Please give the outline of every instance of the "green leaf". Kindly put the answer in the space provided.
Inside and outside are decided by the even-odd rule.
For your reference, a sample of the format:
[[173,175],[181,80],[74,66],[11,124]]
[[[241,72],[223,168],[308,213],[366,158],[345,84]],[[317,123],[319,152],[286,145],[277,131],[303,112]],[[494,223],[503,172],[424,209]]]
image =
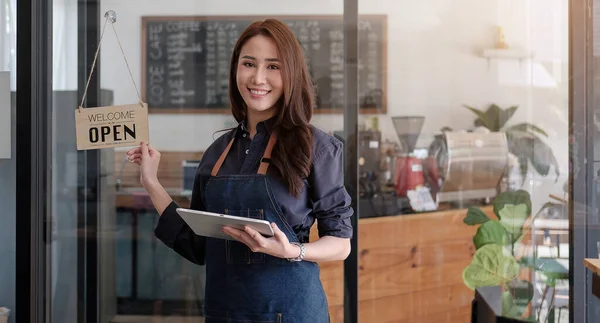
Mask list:
[[527,204],[510,205],[512,204],[505,204],[503,208],[499,212],[500,219],[500,223],[506,230],[511,236],[513,242],[518,240],[521,236],[523,231],[523,227],[527,218],[528,218],[530,213],[527,210]]
[[512,117],[518,108],[518,106],[513,106],[499,112],[499,114],[497,126],[501,130],[505,125],[508,120]]
[[499,131],[503,128],[506,123],[514,114],[518,108],[517,106],[510,107],[506,109],[501,109],[498,105],[494,104],[490,104],[486,111],[484,112],[485,118],[478,115],[479,119],[475,120],[475,126],[483,126],[487,128],[492,131]]
[[480,209],[477,207],[470,207],[467,212],[466,216],[463,220],[464,223],[468,225],[475,225],[484,223],[490,220],[488,216]]
[[504,111],[495,104],[491,104],[485,112],[490,123],[491,129],[496,129],[492,131],[498,131],[502,128],[500,127],[501,119]]
[[521,176],[521,185],[523,185],[527,177],[528,170],[529,164],[529,159],[528,159],[525,157],[519,157],[518,159],[520,172]]
[[533,285],[531,282],[522,280],[513,280],[507,284],[510,291],[513,296],[513,299],[515,303],[526,305],[533,299],[534,291]]
[[529,132],[536,132],[548,138],[548,134],[542,129],[532,124],[526,123],[522,123],[510,127],[505,131],[508,132],[514,131]]
[[553,167],[555,171],[556,179],[555,177],[555,182],[557,182],[560,175],[560,170],[557,159],[556,159],[555,155],[551,152],[551,161],[550,161],[553,166]]
[[565,205],[561,203],[553,202],[545,202],[540,209],[536,214],[537,217],[537,214],[541,214],[541,212],[548,208],[555,207],[565,207]]
[[473,239],[474,244],[477,250],[485,245],[490,244],[506,245],[509,244],[510,240],[506,230],[499,222],[495,221],[488,221],[479,227]]
[[520,318],[526,310],[526,304],[525,306],[518,304],[514,301],[513,297],[510,291],[502,291],[502,316],[510,318]]
[[519,273],[519,265],[513,256],[508,253],[502,246],[494,244],[488,244],[477,250],[470,264],[463,271],[463,280],[466,286],[473,290],[479,287],[486,286],[495,286],[500,285],[513,279]]
[[550,167],[553,166],[558,170],[558,165],[551,148],[548,145],[538,138],[532,139],[533,149],[533,157],[531,161],[534,167],[538,173],[544,176],[549,175]]
[[494,199],[493,204],[493,210],[496,215],[501,219],[500,210],[502,210],[506,204],[516,205],[523,204],[527,205],[527,214],[531,214],[531,200],[530,195],[527,191],[523,190],[518,190],[516,191],[502,192]]
[[[531,132],[527,132],[513,129],[505,131],[507,138],[509,149],[514,149],[519,147],[513,147],[520,143],[517,141],[522,138],[527,138],[531,139],[536,138],[535,134]],[[530,148],[532,146],[522,146]]]
[[[531,221],[529,222],[533,223],[537,218],[545,209],[552,207],[564,207],[564,205],[560,203],[550,202],[546,202],[531,219]],[[521,242],[521,240],[525,237],[525,233],[529,232],[530,229],[531,231],[531,226],[529,226],[527,231],[522,234],[520,238],[519,238],[517,242]],[[525,259],[527,258],[523,258],[521,259]]]
[[[470,110],[477,115],[479,121],[480,120],[481,121],[481,125],[492,131],[496,131],[498,130],[493,130],[493,124],[491,120],[489,120],[489,118],[486,113],[480,110],[465,105],[464,107]],[[476,121],[476,126],[477,124],[477,119]]]
[[508,145],[509,150],[516,156],[520,158],[526,158],[530,160],[533,158],[533,146],[534,138],[533,134],[524,132],[516,131],[515,130],[506,133],[507,137]]
[[550,146],[545,143],[540,139],[536,137],[536,138],[532,140],[533,146],[533,155],[531,161],[534,167],[539,174],[545,176],[549,174],[551,165],[553,167],[556,175],[556,180],[558,180],[558,176],[560,175],[560,171],[557,159],[556,159]]
[[510,310],[513,307],[514,303],[510,291],[505,291],[502,292],[501,300],[502,298],[502,315],[505,316]]
[[550,172],[550,168],[554,167],[556,178],[560,175],[560,171],[557,159],[554,155],[552,149],[544,142],[539,138],[532,134],[524,135],[524,132],[512,131],[506,135],[509,140],[509,150],[520,159],[520,163],[523,158],[527,158],[532,164],[538,173],[543,176],[547,176]]

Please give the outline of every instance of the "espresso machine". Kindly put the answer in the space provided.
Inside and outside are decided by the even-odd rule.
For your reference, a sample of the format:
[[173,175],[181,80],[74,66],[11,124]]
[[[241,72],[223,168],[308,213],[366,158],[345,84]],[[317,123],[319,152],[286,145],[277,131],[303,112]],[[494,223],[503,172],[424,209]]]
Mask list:
[[508,164],[508,145],[506,136],[504,132],[445,132],[437,137],[430,146],[429,155],[434,161],[439,174],[441,184],[437,193],[437,201],[442,202],[449,202],[463,204],[470,200],[490,199],[498,195],[498,188]]
[[[358,167],[358,203],[361,211],[359,214],[361,218],[386,216],[399,214],[399,210],[396,197],[386,190],[385,184],[388,170],[382,168],[382,152],[383,146],[381,132],[377,130],[360,130],[358,133],[358,160],[349,160],[345,161],[346,167]],[[342,131],[335,131],[334,136],[346,145]],[[350,136],[349,141],[350,146],[354,146],[356,136]]]
[[400,142],[400,147],[395,155],[393,183],[399,206],[408,200],[407,193],[427,186],[433,200],[437,203],[447,202],[463,206],[473,200],[492,198],[497,195],[498,187],[508,164],[508,148],[506,136],[503,132],[491,132],[487,131],[469,132],[464,131],[446,132],[437,135],[427,149],[416,149],[416,145],[424,123],[424,117],[416,116],[391,117]]

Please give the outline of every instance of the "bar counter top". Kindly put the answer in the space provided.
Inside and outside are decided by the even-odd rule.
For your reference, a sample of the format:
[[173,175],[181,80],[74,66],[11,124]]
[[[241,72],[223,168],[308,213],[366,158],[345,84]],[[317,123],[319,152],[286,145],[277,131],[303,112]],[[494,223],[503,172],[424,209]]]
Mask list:
[[[433,212],[359,219],[359,230],[358,242],[359,266],[358,270],[359,322],[418,322],[422,323],[435,322],[466,322],[470,321],[471,302],[474,297],[474,292],[465,286],[462,279],[462,271],[470,262],[475,252],[472,239],[478,228],[462,223],[468,209],[455,209]],[[321,277],[329,303],[332,322],[343,322],[343,261],[321,263]],[[485,206],[481,208],[488,216],[493,217],[493,206]],[[319,238],[316,226],[311,232],[311,239]]]

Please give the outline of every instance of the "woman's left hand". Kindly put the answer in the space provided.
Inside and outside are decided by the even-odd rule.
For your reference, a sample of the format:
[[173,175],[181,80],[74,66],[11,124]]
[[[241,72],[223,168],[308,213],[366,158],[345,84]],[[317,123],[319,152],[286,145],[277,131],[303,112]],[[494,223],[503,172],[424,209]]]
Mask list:
[[279,229],[275,223],[271,223],[274,233],[274,237],[265,237],[257,231],[251,228],[246,226],[244,230],[240,230],[232,227],[223,227],[223,232],[229,235],[236,240],[246,245],[254,252],[259,252],[282,258],[292,258],[298,256],[293,254],[295,249],[300,249],[293,246],[289,241],[286,235]]

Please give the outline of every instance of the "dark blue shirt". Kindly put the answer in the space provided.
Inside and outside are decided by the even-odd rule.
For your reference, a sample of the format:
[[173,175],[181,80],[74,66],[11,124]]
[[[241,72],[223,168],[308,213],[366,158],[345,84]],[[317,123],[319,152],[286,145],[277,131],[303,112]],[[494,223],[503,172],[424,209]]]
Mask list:
[[[290,195],[285,184],[279,180],[271,180],[273,193],[288,222],[297,234],[301,242],[307,242],[311,228],[316,220],[319,236],[331,236],[343,238],[352,238],[351,218],[354,210],[350,207],[351,199],[344,186],[343,165],[343,148],[341,142],[316,127],[312,127],[314,135],[311,172],[305,182],[305,187],[298,198]],[[256,174],[271,133],[273,118],[257,124],[257,132],[252,140],[244,122],[220,137],[208,147],[204,153],[197,171],[192,194],[190,209],[205,210],[202,194],[211,175],[212,168],[234,135],[236,138],[220,170],[218,175],[245,174]],[[156,236],[167,245],[194,262],[201,263],[199,250],[194,250],[194,244],[201,243],[201,238],[195,235],[176,212],[177,205],[173,201],[163,213],[155,230]],[[266,176],[278,177],[277,171],[271,165]]]

